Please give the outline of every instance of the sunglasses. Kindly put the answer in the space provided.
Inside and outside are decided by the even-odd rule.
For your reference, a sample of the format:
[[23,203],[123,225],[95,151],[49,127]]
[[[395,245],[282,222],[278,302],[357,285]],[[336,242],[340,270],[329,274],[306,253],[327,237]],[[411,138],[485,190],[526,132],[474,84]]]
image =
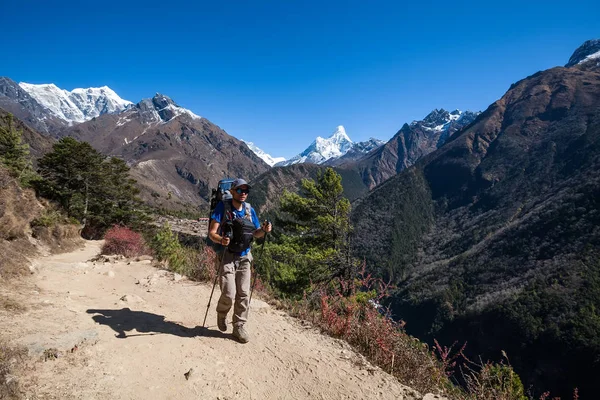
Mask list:
[[250,189],[244,189],[238,188],[234,190],[239,194],[248,194],[250,191]]

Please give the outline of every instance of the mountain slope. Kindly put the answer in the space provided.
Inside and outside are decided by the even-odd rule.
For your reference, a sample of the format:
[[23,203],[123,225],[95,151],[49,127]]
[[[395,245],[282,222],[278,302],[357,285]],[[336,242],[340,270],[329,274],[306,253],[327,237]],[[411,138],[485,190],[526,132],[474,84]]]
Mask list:
[[479,114],[470,111],[462,112],[458,110],[450,112],[443,109],[435,109],[422,120],[403,125],[401,129],[396,133],[392,139],[363,158],[359,160],[353,165],[349,162],[342,165],[358,169],[365,183],[369,188],[373,188],[415,163],[418,159],[442,146],[451,135],[471,123]]
[[[259,213],[267,212],[278,206],[278,202],[284,190],[296,193],[300,191],[302,179],[311,179],[316,180],[319,173],[321,173],[328,167],[309,163],[299,163],[288,166],[281,167],[275,166],[252,180],[252,193],[249,199],[251,203]],[[346,169],[339,169],[334,167],[337,173],[341,175],[343,188],[344,188],[343,195],[351,201],[365,195],[368,189],[362,182],[361,178],[355,171]]]
[[[32,129],[22,121],[13,115],[13,122],[16,129],[22,133],[22,142],[28,144],[31,158],[35,161],[35,160],[51,150],[55,140],[48,136],[43,135]],[[0,118],[5,116],[10,113],[0,107]]]
[[445,145],[377,188],[355,208],[353,215],[357,230],[379,234],[361,236],[356,246],[357,253],[367,258],[368,265],[381,274],[394,277],[400,288],[392,303],[397,317],[406,320],[408,332],[430,340],[435,337],[448,344],[455,340],[468,341],[471,354],[496,359],[506,350],[514,367],[528,385],[533,385],[538,391],[551,390],[553,395],[569,396],[574,387],[579,387],[582,398],[593,397],[600,387],[595,378],[600,372],[600,320],[595,310],[600,309],[600,142],[600,73],[596,62],[586,62],[570,68],[555,68],[535,74],[515,84],[471,124],[451,137]]
[[253,152],[270,166],[274,166],[275,164],[280,163],[285,161],[285,157],[273,157],[269,154],[268,154],[258,147],[252,142],[249,142],[242,140]]
[[66,122],[55,116],[45,107],[41,104],[26,91],[21,88],[18,84],[9,78],[5,77],[0,77],[0,108],[10,113],[33,129],[44,134],[55,135],[58,131],[66,126]]
[[233,137],[206,119],[202,118],[179,106],[169,98],[161,94],[157,94],[151,99],[146,99],[118,114],[106,114],[67,129],[62,134],[88,142],[95,148],[104,153],[121,157],[132,166],[132,174],[143,188],[142,198],[151,204],[171,208],[182,208],[185,204],[194,205],[205,205],[211,190],[219,180],[229,176],[240,177],[250,180],[268,169],[268,165],[252,152],[245,143]]

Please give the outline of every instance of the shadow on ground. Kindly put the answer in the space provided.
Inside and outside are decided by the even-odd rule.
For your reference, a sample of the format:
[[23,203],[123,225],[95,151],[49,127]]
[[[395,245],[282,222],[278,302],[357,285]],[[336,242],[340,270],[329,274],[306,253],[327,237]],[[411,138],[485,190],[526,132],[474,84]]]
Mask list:
[[[85,312],[89,314],[96,314],[91,318],[97,323],[111,327],[117,333],[116,338],[123,338],[160,334],[169,334],[182,337],[192,337],[201,336],[234,339],[231,335],[215,330],[198,326],[191,328],[186,327],[177,323],[165,320],[164,316],[142,311],[133,311],[127,307],[120,309],[89,309]],[[134,329],[137,333],[127,335],[126,332],[133,331]]]

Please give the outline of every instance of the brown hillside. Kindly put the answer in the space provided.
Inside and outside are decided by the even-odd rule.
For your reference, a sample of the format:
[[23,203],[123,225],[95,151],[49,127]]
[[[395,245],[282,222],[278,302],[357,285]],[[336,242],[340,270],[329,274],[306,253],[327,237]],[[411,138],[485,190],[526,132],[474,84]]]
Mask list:
[[257,156],[241,141],[231,136],[205,118],[196,118],[186,114],[165,114],[161,112],[170,105],[176,107],[172,100],[158,94],[152,99],[144,100],[133,108],[116,115],[104,115],[66,130],[63,134],[88,142],[98,150],[107,154],[122,157],[132,168],[132,175],[137,179],[143,190],[142,197],[148,202],[168,207],[176,202],[197,205],[205,205],[211,190],[224,177],[243,177],[249,180],[270,168],[267,164]]

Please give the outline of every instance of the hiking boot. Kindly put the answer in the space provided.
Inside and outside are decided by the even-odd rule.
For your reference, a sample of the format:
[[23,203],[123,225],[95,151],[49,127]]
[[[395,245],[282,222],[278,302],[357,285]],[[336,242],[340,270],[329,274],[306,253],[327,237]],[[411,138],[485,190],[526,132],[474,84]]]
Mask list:
[[217,325],[219,330],[223,332],[224,332],[227,330],[227,326],[226,315],[218,315],[217,318]]
[[240,326],[234,326],[233,332],[233,336],[240,342],[243,343],[247,343],[249,340],[249,336],[243,325],[238,325]]

